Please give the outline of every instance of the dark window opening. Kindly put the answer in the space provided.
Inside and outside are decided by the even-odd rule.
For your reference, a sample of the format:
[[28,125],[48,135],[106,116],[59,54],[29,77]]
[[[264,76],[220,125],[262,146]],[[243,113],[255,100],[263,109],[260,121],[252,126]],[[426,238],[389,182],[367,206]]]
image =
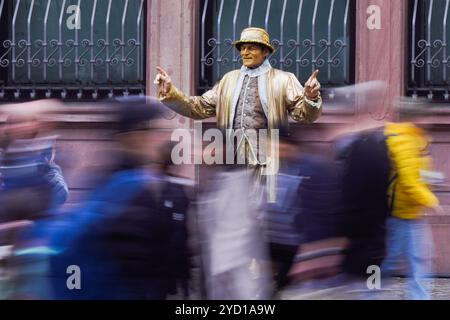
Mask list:
[[308,78],[314,69],[320,69],[319,79],[324,89],[324,97],[332,99],[336,95],[331,88],[354,84],[355,56],[354,50],[355,36],[355,18],[356,6],[354,0],[317,0],[313,1],[293,0],[274,1],[270,0],[202,0],[200,16],[200,61],[198,93],[202,93],[211,88],[226,73],[242,66],[238,51],[231,44],[240,38],[240,31],[249,26],[265,28],[270,33],[271,43],[278,49],[270,56],[270,61],[273,67],[294,73],[303,84]]
[[127,94],[145,94],[145,54],[146,0],[16,0],[12,1],[0,0],[0,7],[0,97],[0,101],[21,100],[56,97],[71,100],[92,100]]

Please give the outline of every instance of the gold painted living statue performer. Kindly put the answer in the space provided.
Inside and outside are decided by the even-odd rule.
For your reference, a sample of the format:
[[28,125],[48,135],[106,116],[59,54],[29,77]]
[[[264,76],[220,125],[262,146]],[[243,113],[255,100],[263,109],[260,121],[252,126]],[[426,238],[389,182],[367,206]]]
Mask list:
[[271,131],[286,126],[289,116],[297,122],[306,123],[314,122],[320,115],[322,108],[322,100],[320,94],[320,84],[317,79],[318,69],[313,73],[303,88],[294,74],[276,69],[271,67],[267,57],[276,50],[270,43],[269,36],[266,30],[258,28],[247,28],[242,31],[241,39],[232,44],[240,51],[243,63],[242,68],[228,73],[210,90],[201,96],[187,96],[173,85],[170,76],[159,66],[155,82],[159,87],[159,98],[167,106],[181,115],[198,120],[217,116],[217,126],[224,131],[228,129],[242,132],[242,138],[237,142],[236,153],[243,153],[247,164],[256,166],[278,168],[278,156],[273,154],[273,148],[267,147],[268,152],[262,152],[255,135],[245,134],[250,131],[264,129],[268,130],[268,137],[272,137]]

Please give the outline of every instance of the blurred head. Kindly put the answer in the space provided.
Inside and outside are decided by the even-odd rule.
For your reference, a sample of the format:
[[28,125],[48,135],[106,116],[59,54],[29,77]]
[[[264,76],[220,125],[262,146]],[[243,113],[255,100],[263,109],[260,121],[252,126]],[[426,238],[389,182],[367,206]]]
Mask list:
[[39,131],[39,123],[34,115],[26,114],[12,114],[8,116],[5,124],[4,133],[8,138],[13,140],[18,139],[33,139],[38,135]]
[[19,139],[32,139],[36,138],[40,130],[41,124],[39,123],[34,115],[20,114],[10,114],[7,118],[4,124],[0,130],[0,148],[5,149],[9,147],[12,142]]
[[428,110],[432,107],[430,102],[425,98],[419,98],[401,97],[396,100],[394,105],[395,119],[396,122],[408,123],[412,123],[417,126],[425,130],[430,129],[434,127],[434,121],[430,121],[426,115]]
[[118,143],[121,151],[125,153],[128,159],[133,160],[134,164],[138,164],[142,166],[151,165],[163,166],[163,164],[167,162],[163,154],[160,152],[163,148],[170,140],[170,136],[166,131],[154,129],[148,129],[146,130],[135,130],[116,134],[114,138]]
[[148,97],[131,96],[119,99],[118,110],[118,132],[114,135],[114,139],[118,142],[121,152],[125,152],[127,159],[132,160],[134,165],[161,165],[165,162],[160,151],[163,145],[167,144],[170,139],[170,131],[160,128],[152,128],[150,122],[156,120],[163,118],[166,113],[166,109],[158,100]]
[[348,130],[343,130],[342,133],[355,130],[360,131],[378,127],[382,125],[384,120],[389,119],[391,110],[389,100],[389,86],[387,82],[378,80],[358,83],[353,85],[341,87],[333,89],[334,97],[330,103],[340,108],[345,108],[351,110],[353,107],[356,116],[354,122],[348,125]]

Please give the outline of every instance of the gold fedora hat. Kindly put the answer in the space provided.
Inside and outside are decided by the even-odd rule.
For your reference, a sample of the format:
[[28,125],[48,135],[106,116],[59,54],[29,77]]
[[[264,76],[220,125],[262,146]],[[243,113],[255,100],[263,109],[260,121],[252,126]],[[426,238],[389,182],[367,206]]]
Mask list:
[[232,44],[239,50],[241,45],[247,43],[253,43],[260,44],[266,47],[270,50],[270,53],[273,53],[276,49],[271,45],[269,35],[267,31],[261,28],[250,27],[245,29],[244,29],[241,34],[241,39],[237,41],[236,41]]

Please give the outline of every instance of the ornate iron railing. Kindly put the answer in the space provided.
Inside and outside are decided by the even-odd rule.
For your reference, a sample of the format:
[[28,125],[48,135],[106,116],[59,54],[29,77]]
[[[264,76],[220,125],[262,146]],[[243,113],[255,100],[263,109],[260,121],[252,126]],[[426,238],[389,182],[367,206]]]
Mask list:
[[[247,26],[263,27],[270,32],[271,42],[277,49],[270,57],[270,61],[273,66],[294,73],[301,81],[305,81],[313,70],[317,69],[321,71],[319,79],[325,87],[334,87],[354,83],[354,69],[353,46],[354,18],[355,6],[353,0],[284,0],[280,1],[264,0],[202,0],[201,24],[200,77],[200,92],[209,88],[227,72],[240,67],[242,62],[237,51],[233,48],[232,43],[240,37],[240,31]],[[333,98],[331,90],[329,94]]]
[[421,96],[425,96],[431,101],[450,101],[450,53],[448,50],[448,44],[450,41],[448,26],[450,0],[410,0],[410,43],[408,81],[408,94],[414,98]]
[[145,94],[145,57],[144,53],[145,13],[145,0],[0,0],[0,7],[0,67],[0,99],[6,100],[15,99],[32,99],[38,97],[60,97],[64,99],[94,99],[134,93]]

